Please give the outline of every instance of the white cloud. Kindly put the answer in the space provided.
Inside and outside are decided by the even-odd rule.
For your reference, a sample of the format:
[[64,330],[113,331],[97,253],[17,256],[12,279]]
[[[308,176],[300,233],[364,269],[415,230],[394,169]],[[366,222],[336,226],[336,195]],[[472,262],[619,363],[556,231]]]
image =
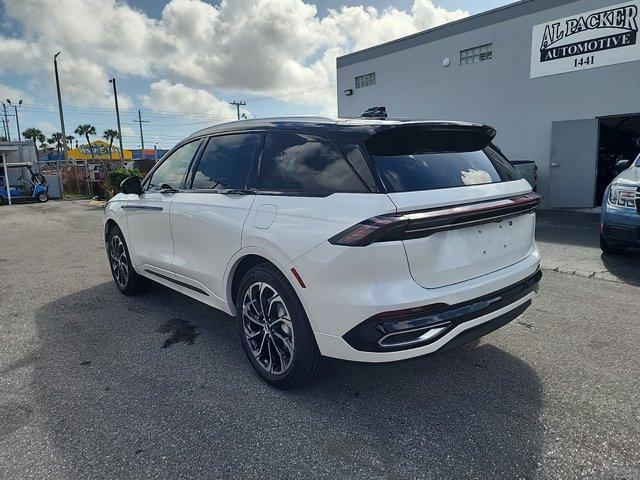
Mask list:
[[[319,17],[316,6],[300,0],[223,0],[217,7],[199,0],[172,0],[165,7],[159,20],[153,19],[121,2],[113,0],[4,0],[5,16],[22,26],[23,39],[0,38],[0,76],[17,72],[51,78],[51,56],[58,50],[64,51],[60,63],[66,96],[75,105],[110,105],[110,90],[106,79],[113,74],[165,79],[152,83],[148,98],[161,101],[170,97],[177,101],[169,106],[184,110],[184,106],[209,112],[226,111],[223,103],[203,88],[214,88],[218,91],[242,91],[263,94],[325,86],[335,82],[335,56],[390,40],[463,17],[468,14],[462,10],[451,11],[435,6],[431,0],[415,0],[410,12],[391,7],[382,10],[360,6],[331,9],[325,16]],[[335,89],[324,89],[284,99],[335,111]],[[132,101],[124,95],[120,99],[122,109],[130,106]],[[48,92],[54,91],[47,82]]]
[[22,91],[8,86],[0,83],[0,101],[5,102],[6,99],[8,99],[17,104],[17,103],[21,99],[25,101],[30,102],[31,98]]
[[219,99],[211,93],[203,89],[197,88],[191,88],[181,83],[172,84],[169,80],[163,79],[150,85],[150,94],[141,97],[142,102],[147,108],[172,112],[180,114],[197,115],[220,121],[234,119],[236,116],[235,108],[228,103]]

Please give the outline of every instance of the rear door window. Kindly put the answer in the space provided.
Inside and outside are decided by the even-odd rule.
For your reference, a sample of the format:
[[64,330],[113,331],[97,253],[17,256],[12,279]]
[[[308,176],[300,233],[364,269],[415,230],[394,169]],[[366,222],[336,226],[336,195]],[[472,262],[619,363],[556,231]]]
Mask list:
[[192,184],[192,189],[204,190],[241,189],[245,188],[254,153],[260,138],[260,134],[256,133],[236,134],[220,136],[210,138],[198,164]]
[[318,193],[351,192],[364,192],[368,190],[349,165],[340,150],[331,142],[307,135],[290,133],[268,133],[266,138],[261,160],[260,173],[260,190],[267,192]]
[[437,130],[417,128],[400,128],[397,132],[389,131],[373,137],[366,144],[377,170],[388,192],[402,192],[440,189],[502,182],[520,179],[520,175],[499,151],[490,145],[491,138],[480,130]]

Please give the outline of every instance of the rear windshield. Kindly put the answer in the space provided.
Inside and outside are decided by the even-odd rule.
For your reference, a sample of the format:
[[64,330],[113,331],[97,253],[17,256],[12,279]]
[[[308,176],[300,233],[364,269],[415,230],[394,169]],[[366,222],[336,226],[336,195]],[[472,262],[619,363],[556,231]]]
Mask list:
[[402,192],[439,189],[502,182],[520,179],[520,174],[494,146],[490,145],[491,137],[483,130],[438,130],[415,128],[403,128],[401,132],[389,131],[375,136],[367,142],[367,147],[377,170],[388,192]]

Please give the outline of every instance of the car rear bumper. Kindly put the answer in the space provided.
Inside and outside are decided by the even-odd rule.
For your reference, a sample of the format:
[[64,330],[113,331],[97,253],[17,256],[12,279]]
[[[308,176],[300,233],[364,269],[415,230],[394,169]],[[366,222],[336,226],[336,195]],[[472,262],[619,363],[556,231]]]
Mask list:
[[404,360],[426,355],[460,346],[485,335],[507,324],[522,314],[530,305],[536,293],[532,291],[515,302],[488,314],[460,323],[432,342],[422,346],[387,352],[379,352],[363,351],[355,349],[342,337],[316,333],[316,340],[323,355],[347,360],[371,363],[391,362]]
[[[385,352],[405,350],[431,344],[459,326],[481,317],[485,317],[498,310],[515,304],[522,299],[536,293],[542,273],[539,269],[535,274],[513,285],[488,295],[453,305],[441,304],[429,309],[407,315],[393,316],[394,315],[375,316],[364,321],[343,335],[343,339],[352,347],[357,350],[371,352]],[[489,322],[494,321],[517,310],[517,308]]]
[[[379,362],[396,361],[432,353],[442,348],[464,332],[491,321],[498,326],[515,310],[515,317],[521,313],[518,307],[526,308],[535,295],[535,288],[498,305],[492,302],[493,309],[473,308],[471,314],[457,309],[479,300],[485,301],[533,276],[539,270],[540,256],[535,245],[524,259],[514,264],[475,278],[439,288],[424,288],[417,284],[411,276],[404,250],[400,242],[395,246],[391,243],[375,244],[365,248],[339,247],[327,244],[320,246],[297,259],[293,264],[304,280],[306,288],[297,290],[306,310],[322,354],[330,357],[367,362]],[[403,345],[399,348],[373,348],[353,342],[348,334],[373,317],[403,310],[421,308],[445,307],[460,314],[435,335],[429,334],[428,343]],[[381,335],[372,342],[380,341]]]

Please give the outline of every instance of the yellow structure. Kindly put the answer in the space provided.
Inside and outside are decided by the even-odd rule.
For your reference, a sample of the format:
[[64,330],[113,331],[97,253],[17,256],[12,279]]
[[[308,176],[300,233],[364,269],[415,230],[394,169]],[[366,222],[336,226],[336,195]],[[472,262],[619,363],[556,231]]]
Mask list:
[[[96,140],[91,143],[92,149],[94,153],[96,160],[120,160],[120,154],[119,156],[120,149],[114,145],[110,148],[108,143],[101,140]],[[76,160],[92,160],[91,150],[89,149],[89,145],[84,144],[69,150],[69,158]],[[123,150],[123,160],[133,160],[132,152],[128,150]]]

